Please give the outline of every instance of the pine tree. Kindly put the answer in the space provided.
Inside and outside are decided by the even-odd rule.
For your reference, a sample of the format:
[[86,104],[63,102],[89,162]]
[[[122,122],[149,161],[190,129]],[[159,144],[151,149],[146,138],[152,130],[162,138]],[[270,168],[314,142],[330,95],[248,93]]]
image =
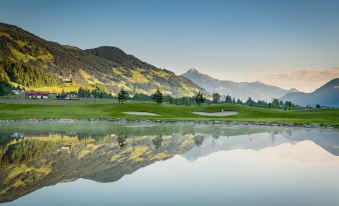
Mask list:
[[120,91],[118,94],[118,99],[119,103],[123,103],[123,102],[128,100],[128,94],[122,87]]
[[153,99],[158,105],[162,103],[163,101],[163,95],[158,88],[155,93],[153,95]]
[[221,97],[219,93],[213,93],[212,97],[213,95],[213,101],[211,102],[216,103],[220,103],[220,99]]
[[204,103],[205,99],[202,93],[199,91],[194,97],[195,102],[199,105],[203,103]]

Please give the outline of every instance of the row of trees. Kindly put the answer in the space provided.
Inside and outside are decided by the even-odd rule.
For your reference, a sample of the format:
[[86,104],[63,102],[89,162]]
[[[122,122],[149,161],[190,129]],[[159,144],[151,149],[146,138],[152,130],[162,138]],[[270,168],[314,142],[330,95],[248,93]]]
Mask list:
[[[221,95],[217,93],[212,93],[212,100],[207,99],[201,92],[196,93],[193,97],[185,97],[175,98],[168,95],[163,95],[160,90],[156,90],[154,94],[150,95],[142,94],[136,94],[130,99],[138,101],[154,101],[158,104],[161,104],[163,102],[167,102],[171,104],[174,104],[190,106],[191,104],[195,104],[200,105],[205,103],[208,104],[214,103],[213,104],[227,103],[240,104],[244,105],[264,108],[273,109],[282,109],[289,110],[300,109],[300,106],[296,105],[289,101],[284,102],[274,98],[271,102],[267,102],[262,100],[255,101],[249,97],[244,103],[242,100],[233,98],[229,95],[226,96],[224,100],[221,100]],[[125,90],[121,89],[117,97],[120,103],[128,100],[129,98],[128,94]]]
[[85,88],[79,87],[81,88],[79,88],[77,93],[79,97],[85,97],[90,98],[88,97],[101,98],[113,98],[113,96],[109,93],[105,92],[104,89],[101,88],[97,86],[96,87],[94,90],[89,90]]
[[[155,101],[158,105],[162,103],[164,98],[162,93],[161,93],[159,89],[158,88],[152,96],[151,96],[154,102]],[[128,100],[129,98],[129,96],[127,92],[122,88],[118,94],[117,98],[118,98],[119,103],[123,103],[123,102]],[[145,97],[149,95],[141,95],[139,94],[141,97],[147,99],[147,100],[150,98],[145,98]]]
[[271,102],[267,102],[263,100],[254,101],[253,99],[249,97],[245,102],[239,99],[236,100],[229,95],[226,96],[224,101],[222,101],[220,100],[221,96],[217,93],[213,93],[213,98],[212,103],[228,103],[239,104],[257,107],[273,109],[282,109],[289,110],[296,109],[300,108],[300,106],[296,105],[289,101],[286,101],[284,102],[277,99],[273,99]]
[[6,82],[1,79],[0,80],[0,96],[4,96],[10,94],[11,94],[12,89],[11,85],[7,82]]
[[[135,94],[132,98],[133,100],[146,101],[153,101],[157,103],[158,105],[164,102],[169,102],[170,104],[174,103],[178,104],[178,103],[187,105],[188,106],[192,104],[192,102],[193,102],[199,105],[205,102],[207,100],[206,99],[201,92],[199,92],[193,97],[188,97],[174,98],[168,95],[164,96],[161,91],[158,88],[152,95],[140,94]],[[123,103],[129,99],[129,96],[127,92],[122,88],[118,94],[117,96],[119,103]]]

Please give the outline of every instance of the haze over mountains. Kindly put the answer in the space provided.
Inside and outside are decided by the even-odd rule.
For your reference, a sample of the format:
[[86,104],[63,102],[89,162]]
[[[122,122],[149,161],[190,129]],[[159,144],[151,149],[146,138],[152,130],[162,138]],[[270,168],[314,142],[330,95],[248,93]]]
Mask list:
[[290,92],[295,92],[299,91],[295,89],[286,90],[276,86],[269,85],[259,82],[236,82],[228,80],[222,80],[216,79],[205,74],[200,73],[197,69],[190,69],[182,75],[189,79],[196,84],[207,90],[207,91],[211,93],[213,92],[217,92],[222,95],[229,95],[235,98],[240,100],[245,101],[250,97],[254,100],[263,100],[270,101],[274,98],[279,98]]
[[339,107],[339,78],[336,78],[327,83],[321,87],[310,93],[296,92],[289,93],[282,97],[280,100],[285,101],[290,101],[302,106],[310,106],[314,107],[318,104],[322,106],[337,107]]

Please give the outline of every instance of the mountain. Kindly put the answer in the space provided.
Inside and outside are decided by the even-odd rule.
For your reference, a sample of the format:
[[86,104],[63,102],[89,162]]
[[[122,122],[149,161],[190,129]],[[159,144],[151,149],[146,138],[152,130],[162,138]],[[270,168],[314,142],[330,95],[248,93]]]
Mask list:
[[169,159],[178,154],[184,153],[195,145],[192,135],[184,135],[164,136],[164,140],[159,135],[149,136],[151,135],[140,136],[136,135],[132,136],[118,136],[114,134],[103,136],[82,138],[75,136],[70,137],[65,134],[61,134],[73,141],[71,144],[60,134],[54,134],[52,138],[48,134],[33,134],[28,138],[22,138],[18,141],[10,146],[6,144],[4,151],[0,144],[0,179],[1,183],[0,190],[0,203],[11,201],[45,186],[54,185],[60,182],[67,182],[74,181],[80,178],[88,179],[100,182],[116,182],[124,176],[132,173],[157,161]]
[[[18,84],[32,89],[57,90],[76,90],[80,87],[85,86],[92,89],[98,86],[108,92],[115,92],[119,91],[121,87],[131,92],[151,94],[155,89],[159,89],[165,94],[180,96],[188,95],[189,96],[202,89],[184,77],[175,75],[173,72],[163,69],[158,68],[142,61],[131,55],[127,54],[118,48],[108,46],[85,50],[66,45],[61,45],[57,43],[45,40],[16,26],[0,23],[0,78],[14,85]],[[72,84],[63,83],[63,79],[72,77]],[[41,78],[45,79],[38,84],[34,81]]]
[[280,99],[280,100],[285,101],[290,101],[302,106],[314,106],[318,104],[322,106],[337,107],[339,107],[339,78],[336,78],[327,83],[321,87],[312,92],[313,93],[294,92],[287,94]]
[[191,69],[181,75],[189,79],[194,83],[205,89],[209,92],[217,92],[222,95],[230,95],[236,99],[240,99],[246,101],[250,96],[254,100],[263,100],[270,101],[274,98],[279,98],[286,94],[290,92],[296,92],[296,89],[287,90],[280,88],[276,86],[269,85],[259,82],[236,82],[225,80],[219,80],[211,77],[205,74],[201,73],[195,69]]
[[[303,152],[312,152],[320,157],[323,163],[323,153],[331,157],[339,155],[337,147],[339,141],[336,130],[305,129],[289,127],[259,127],[237,126],[214,127],[188,124],[145,125],[141,127],[136,124],[101,124],[99,129],[95,123],[87,124],[71,124],[64,125],[51,123],[43,126],[33,125],[20,126],[13,134],[13,125],[0,128],[0,203],[13,200],[46,186],[50,186],[62,182],[70,182],[82,178],[105,183],[118,181],[123,177],[161,160],[167,160],[179,155],[191,161],[217,153],[235,150],[243,152],[256,151],[261,152],[268,149],[278,148],[282,145],[299,145],[307,142],[312,144],[307,144],[300,148]],[[296,160],[303,160],[306,155],[296,156],[295,151],[287,150],[287,152],[269,153],[269,156],[283,154],[284,158],[289,157],[288,152]]]

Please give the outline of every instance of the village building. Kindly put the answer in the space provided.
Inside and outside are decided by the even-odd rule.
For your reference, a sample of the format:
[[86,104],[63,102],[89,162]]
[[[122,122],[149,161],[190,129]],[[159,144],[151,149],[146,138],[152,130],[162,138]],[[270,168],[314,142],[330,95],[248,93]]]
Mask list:
[[67,100],[78,100],[78,94],[75,92],[68,92],[70,93],[65,93],[64,95],[64,99]]
[[15,133],[10,136],[12,139],[19,139],[24,138],[24,134],[22,133]]
[[71,149],[71,145],[63,145],[61,148],[61,150],[66,151],[70,151]]
[[59,95],[55,92],[50,92],[49,96],[50,98],[54,98],[58,96]]
[[71,145],[69,144],[65,144],[67,145],[62,145],[61,150],[58,151],[60,151],[68,153],[69,157],[71,153]]
[[26,91],[25,94],[25,96],[31,99],[48,99],[50,94],[49,92],[41,91]]
[[73,78],[71,74],[68,76],[66,76],[61,80],[65,83],[72,83],[72,80]]
[[17,95],[23,94],[25,91],[24,89],[13,89],[11,90],[12,94]]

